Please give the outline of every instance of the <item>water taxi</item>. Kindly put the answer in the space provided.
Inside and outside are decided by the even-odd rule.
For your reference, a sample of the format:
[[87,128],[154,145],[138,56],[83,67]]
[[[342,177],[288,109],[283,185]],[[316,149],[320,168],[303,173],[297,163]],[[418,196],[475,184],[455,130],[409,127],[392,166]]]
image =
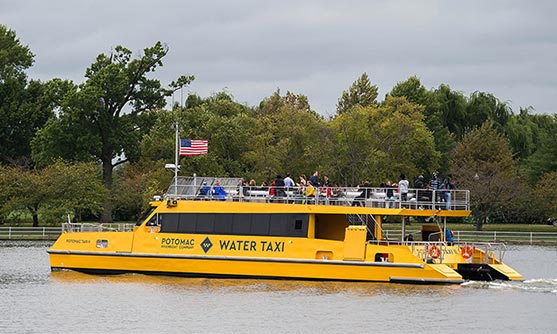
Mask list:
[[[438,196],[434,193],[424,197],[423,190],[411,189],[404,199],[396,193],[387,198],[387,188],[360,188],[316,189],[315,196],[305,196],[303,189],[274,189],[237,186],[239,179],[221,179],[202,177],[176,177],[165,196],[152,200],[150,209],[135,226],[115,228],[110,226],[66,223],[62,234],[48,251],[52,270],[65,269],[98,274],[137,273],[158,275],[209,277],[356,281],[459,284],[465,280],[523,280],[520,274],[502,262],[506,245],[497,243],[446,242],[446,219],[452,217],[465,217],[470,215],[469,190],[452,190],[451,202],[436,201]],[[381,226],[385,218],[401,222],[401,233],[397,236],[387,235]],[[405,230],[408,217],[416,217],[423,220],[421,231],[412,234]]]

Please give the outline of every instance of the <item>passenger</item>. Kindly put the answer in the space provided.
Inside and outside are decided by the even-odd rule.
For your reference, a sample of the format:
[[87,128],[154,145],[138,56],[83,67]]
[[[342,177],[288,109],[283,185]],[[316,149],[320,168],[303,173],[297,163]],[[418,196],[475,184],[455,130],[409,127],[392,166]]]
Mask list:
[[311,181],[307,181],[307,185],[305,189],[305,197],[307,198],[308,204],[310,200],[314,201],[315,197],[315,187],[314,187],[312,182]]
[[222,186],[220,185],[220,181],[217,180],[213,188],[213,191],[217,199],[221,201],[224,201],[226,198],[227,193],[226,192]]
[[305,175],[303,174],[299,176],[299,178],[300,182],[297,184],[298,188],[297,194],[301,196],[305,196],[305,189],[307,185],[307,180]]
[[340,205],[339,200],[345,197],[344,193],[342,189],[339,185],[338,183],[334,183],[334,184],[331,190],[331,194],[332,204],[335,204]]
[[237,195],[233,197],[234,202],[235,201],[239,201],[240,199],[244,194],[244,183],[243,179],[239,179],[238,184],[237,182],[237,186],[236,193]]
[[328,176],[329,175],[324,175],[323,178],[324,178],[323,185],[325,187],[331,187],[331,185],[332,185],[330,180]]
[[290,187],[294,187],[295,185],[295,184],[292,178],[291,178],[290,174],[286,174],[288,175],[284,178],[284,185],[286,188],[286,190],[289,190]]
[[355,197],[352,206],[365,206],[365,200],[370,197],[371,191],[370,185],[368,181],[364,181],[364,182],[360,188],[361,191],[358,196]]
[[318,171],[315,171],[312,176],[311,176],[309,181],[311,181],[313,186],[315,187],[319,187],[320,185],[318,181]]
[[269,188],[269,182],[268,184],[267,180],[265,180],[261,183],[260,190],[267,191]]
[[278,196],[279,201],[283,199],[287,196],[286,195],[284,188],[285,186],[284,179],[279,175],[277,175],[275,180],[274,183],[274,194],[277,198]]
[[320,198],[324,198],[328,203],[328,201],[332,194],[332,189],[331,191],[332,184],[328,176],[329,175],[324,175],[324,179],[322,187],[320,189]]
[[205,197],[205,199],[210,199],[211,197],[211,188],[207,183],[205,180],[203,183],[202,189],[201,187],[200,192],[199,194]]
[[307,179],[305,175],[303,174],[299,176],[300,182],[298,184],[299,187],[305,187],[307,184]]
[[387,207],[390,208],[392,208],[394,203],[393,203],[395,199],[394,194],[394,188],[389,179],[386,183],[386,195],[385,199],[388,203]]
[[419,191],[420,196],[418,200],[419,201],[421,205],[424,205],[427,209],[431,208],[431,204],[433,192],[430,190],[429,186],[430,185],[426,183],[425,185],[425,189]]
[[272,181],[271,186],[269,189],[269,195],[270,197],[274,197],[275,195],[275,186],[276,182],[274,181]]
[[442,197],[446,203],[446,209],[449,210],[451,209],[451,190],[457,188],[450,182],[450,178],[445,178],[442,185],[440,186],[440,190],[442,194]]
[[452,246],[454,242],[454,234],[452,230],[448,229],[446,229],[445,238],[445,240],[449,246]]
[[425,184],[423,175],[420,175],[414,182],[414,188],[417,189],[416,192],[416,200],[419,201],[424,195],[422,189],[426,188],[425,187]]
[[432,201],[433,199],[437,204],[440,200],[440,194],[439,192],[440,182],[436,172],[434,172],[430,181],[429,180],[429,184],[430,188],[433,193]]
[[242,192],[243,196],[249,196],[250,194],[249,189],[249,185],[247,181],[244,181],[242,187]]
[[401,202],[405,202],[409,199],[407,197],[409,186],[409,182],[406,178],[405,174],[401,174],[400,176],[401,180],[398,183],[398,189],[400,193],[400,198]]

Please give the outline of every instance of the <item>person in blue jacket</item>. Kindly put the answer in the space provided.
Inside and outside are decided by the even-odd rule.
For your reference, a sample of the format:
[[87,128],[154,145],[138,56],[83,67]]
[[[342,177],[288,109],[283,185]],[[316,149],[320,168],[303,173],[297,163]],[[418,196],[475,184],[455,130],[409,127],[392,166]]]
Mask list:
[[454,234],[450,229],[446,229],[445,236],[445,241],[446,241],[448,245],[452,245],[454,242]]
[[220,181],[217,180],[213,188],[213,191],[215,195],[218,200],[223,201],[225,200],[227,194],[223,187],[220,185]]

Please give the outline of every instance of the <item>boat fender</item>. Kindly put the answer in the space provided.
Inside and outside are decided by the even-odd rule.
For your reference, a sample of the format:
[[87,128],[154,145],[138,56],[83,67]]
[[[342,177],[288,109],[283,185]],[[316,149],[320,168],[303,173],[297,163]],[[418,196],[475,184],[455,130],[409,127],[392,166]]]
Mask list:
[[461,247],[461,254],[465,259],[469,259],[473,254],[474,250],[473,247],[472,247],[468,245],[464,245],[466,246]]
[[432,245],[429,249],[429,254],[431,258],[436,259],[440,256],[441,252],[439,247],[435,245]]

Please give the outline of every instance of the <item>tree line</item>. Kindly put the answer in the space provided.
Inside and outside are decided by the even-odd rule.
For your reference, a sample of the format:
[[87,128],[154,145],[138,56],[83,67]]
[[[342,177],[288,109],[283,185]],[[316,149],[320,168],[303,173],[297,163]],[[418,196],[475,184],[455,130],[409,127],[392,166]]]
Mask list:
[[136,56],[123,46],[116,47],[107,54],[100,54],[86,70],[83,82],[78,84],[59,78],[44,82],[27,78],[26,72],[33,64],[34,56],[28,46],[23,45],[12,30],[0,24],[0,163],[0,222],[13,222],[31,216],[35,226],[61,221],[69,213],[76,220],[134,220],[154,195],[165,193],[173,175],[164,170],[164,164],[174,160],[174,124],[178,122],[182,137],[209,140],[209,155],[180,158],[182,175],[231,176],[270,181],[278,174],[309,174],[316,170],[342,185],[355,185],[365,181],[377,186],[388,180],[397,181],[400,174],[429,177],[435,172],[442,176],[450,176],[458,188],[470,190],[473,216],[479,230],[484,223],[540,222],[557,215],[557,130],[557,116],[535,114],[532,108],[522,108],[516,112],[489,92],[474,92],[467,96],[445,84],[427,90],[415,75],[396,84],[383,100],[378,100],[378,89],[365,72],[339,96],[336,114],[327,118],[312,109],[307,96],[277,89],[255,106],[238,103],[228,92],[219,92],[207,97],[190,94],[183,104],[166,105],[167,98],[193,81],[193,75],[180,75],[166,88],[154,77],[169,49],[159,41]]

